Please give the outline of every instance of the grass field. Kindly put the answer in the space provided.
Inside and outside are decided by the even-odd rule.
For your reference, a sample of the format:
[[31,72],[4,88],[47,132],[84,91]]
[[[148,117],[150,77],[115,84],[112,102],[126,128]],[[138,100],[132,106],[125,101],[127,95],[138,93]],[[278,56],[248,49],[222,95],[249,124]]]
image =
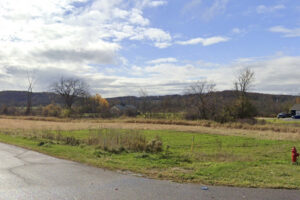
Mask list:
[[269,123],[272,124],[286,124],[297,125],[295,126],[299,125],[300,127],[300,120],[296,120],[288,118],[284,119],[272,118],[260,118],[258,119],[264,120]]
[[[217,185],[223,185],[253,187],[288,188],[295,188],[300,189],[300,166],[291,164],[291,150],[292,146],[300,147],[299,137],[293,140],[289,138],[280,136],[281,132],[239,130],[209,127],[196,127],[192,126],[137,124],[138,128],[130,129],[131,124],[112,122],[106,129],[102,124],[87,122],[59,122],[25,121],[13,119],[0,121],[0,141],[24,147],[55,156],[109,169],[142,174],[148,177],[160,179],[167,179],[182,182],[190,182]],[[116,144],[109,142],[119,138],[133,138],[146,143],[159,136],[163,144],[163,151],[157,153],[141,151],[136,151],[126,143],[128,150],[114,151],[118,146],[105,149],[100,144],[108,144],[112,146]],[[97,139],[98,143],[86,142],[93,141]],[[67,142],[66,138],[71,138],[71,142]],[[196,130],[188,130],[191,128],[199,128]],[[121,129],[117,129],[118,125]],[[252,134],[256,134],[253,138]]]

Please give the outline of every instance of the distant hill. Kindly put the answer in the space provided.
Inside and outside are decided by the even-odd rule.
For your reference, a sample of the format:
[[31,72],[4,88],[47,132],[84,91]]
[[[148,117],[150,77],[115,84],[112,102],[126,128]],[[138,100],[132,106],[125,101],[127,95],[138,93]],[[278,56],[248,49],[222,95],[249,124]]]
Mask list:
[[[27,92],[25,91],[1,91],[0,94],[0,105],[17,106],[25,106],[27,103]],[[50,104],[53,101],[57,101],[57,95],[53,93],[42,92],[40,93],[33,93],[32,98],[32,105],[35,106],[42,106]]]
[[[187,101],[189,95],[166,95],[162,96],[149,96],[145,98],[141,97],[129,96],[110,98],[107,99],[110,105],[114,105],[122,103],[127,104],[135,105],[137,108],[141,108],[142,104],[146,103],[152,106],[152,111],[157,112],[178,112],[183,111],[188,104]],[[297,97],[290,95],[279,95],[256,93],[248,93],[249,97],[258,110],[259,115],[263,116],[267,116],[274,115],[279,112],[286,111],[295,103]],[[26,106],[27,100],[27,91],[2,91],[0,94],[0,105],[17,106]],[[38,93],[33,93],[32,100],[32,106],[44,106],[49,104],[52,102],[61,103],[60,97],[53,93],[45,92]],[[235,97],[235,91],[222,91],[215,93],[220,102],[225,103],[231,102]]]
[[[249,98],[254,102],[259,101],[270,101],[267,103],[282,103],[292,101],[296,101],[296,96],[290,95],[277,95],[273,94],[253,93],[248,93]],[[121,97],[107,98],[108,101],[112,103],[136,104],[134,103],[138,102],[143,101],[143,97],[127,96],[125,96]],[[180,100],[186,99],[188,95],[166,95],[162,96],[148,96],[147,99],[151,101],[163,101],[167,99],[171,99]],[[227,90],[223,91],[221,91],[215,92],[216,96],[221,100],[231,100],[235,98],[235,91]]]
[[[130,96],[110,98],[107,99],[110,104],[117,104],[121,103],[126,104],[131,104],[140,107],[143,102],[148,101],[145,103],[154,105],[153,110],[157,112],[178,112],[183,110],[188,104],[187,100],[189,95],[166,95],[164,96],[150,96],[145,99],[145,98]],[[280,112],[288,112],[291,107],[296,101],[296,96],[290,95],[280,95],[257,93],[247,93],[250,99],[257,109],[259,116],[273,116]],[[236,95],[235,91],[225,91],[215,92],[217,98],[222,104],[231,103],[235,99]]]

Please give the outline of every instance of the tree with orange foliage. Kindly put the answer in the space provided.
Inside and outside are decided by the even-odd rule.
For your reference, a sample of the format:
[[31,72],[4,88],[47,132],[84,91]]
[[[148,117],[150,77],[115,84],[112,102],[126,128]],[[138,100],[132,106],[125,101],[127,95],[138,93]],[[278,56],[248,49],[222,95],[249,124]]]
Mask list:
[[101,95],[97,94],[94,96],[92,96],[88,98],[84,104],[83,108],[85,113],[103,113],[107,112],[109,108],[109,104],[107,100],[106,99],[101,97]]
[[90,113],[95,115],[96,116],[106,116],[109,112],[109,105],[108,101],[104,98],[101,97],[101,95],[97,94],[84,99],[83,100],[78,110],[79,113]]
[[93,101],[96,101],[94,102],[103,108],[105,108],[105,109],[109,108],[109,104],[107,100],[106,99],[101,97],[101,95],[97,94],[95,96],[91,97]]

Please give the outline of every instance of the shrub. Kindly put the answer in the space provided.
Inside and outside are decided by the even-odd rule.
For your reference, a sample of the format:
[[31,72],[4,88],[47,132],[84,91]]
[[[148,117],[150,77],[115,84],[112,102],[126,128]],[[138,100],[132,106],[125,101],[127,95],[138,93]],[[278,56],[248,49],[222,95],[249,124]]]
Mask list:
[[95,132],[95,135],[85,140],[86,145],[94,145],[98,148],[111,153],[118,153],[130,151],[133,152],[142,152],[144,151],[154,153],[161,152],[162,150],[162,142],[160,138],[158,137],[148,142],[147,141],[145,136],[137,132],[125,132],[121,132],[117,130],[111,130],[104,129],[100,130],[90,130]]
[[92,96],[87,98],[82,99],[80,103],[78,105],[76,110],[78,114],[84,114],[86,118],[87,117],[100,117],[98,116],[104,117],[102,116],[106,117],[109,112],[109,104],[107,100],[103,98],[98,94],[94,95],[96,96]]
[[233,112],[235,116],[237,119],[252,118],[256,116],[257,115],[257,111],[254,105],[248,99],[244,97],[240,97],[240,98],[236,100],[234,108],[233,107]]
[[6,115],[8,114],[8,106],[6,105],[2,105],[0,108],[0,113]]
[[60,116],[61,112],[61,108],[58,106],[54,104],[50,104],[48,105],[44,107],[43,106],[42,113],[45,116],[51,116],[56,117]]
[[5,109],[4,110],[5,113],[3,114],[12,115],[21,115],[20,110],[19,110],[14,106],[10,106]]
[[71,117],[72,111],[71,109],[63,109],[61,112],[60,116],[64,118],[66,118]]
[[87,139],[86,142],[89,145],[94,145],[98,146],[98,148],[115,153],[115,152],[130,151],[138,152],[143,151],[146,149],[146,144],[147,144],[145,136],[142,135],[138,133],[124,132],[120,132],[113,130],[109,130],[103,129],[105,130],[95,130],[97,134],[97,135],[94,136]]
[[76,139],[76,138],[72,136],[70,137],[66,137],[65,140],[65,144],[73,146],[78,146],[80,144],[80,140]]
[[157,153],[157,152],[161,152],[163,150],[162,146],[163,148],[163,144],[160,138],[157,136],[156,138],[148,142],[146,146],[146,152]]
[[230,106],[225,106],[221,111],[217,117],[215,121],[222,123],[231,122],[235,121],[236,120],[236,116],[234,112],[232,107]]
[[184,118],[188,120],[195,120],[199,119],[199,113],[198,115],[197,111],[190,109],[192,110],[189,110],[185,113]]

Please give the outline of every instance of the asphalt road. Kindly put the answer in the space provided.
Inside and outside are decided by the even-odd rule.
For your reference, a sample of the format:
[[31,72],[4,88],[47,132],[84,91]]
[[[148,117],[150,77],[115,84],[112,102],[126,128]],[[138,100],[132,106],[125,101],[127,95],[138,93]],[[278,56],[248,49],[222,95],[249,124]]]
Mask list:
[[167,181],[154,180],[138,177],[131,175],[126,175],[110,171],[92,167],[69,161],[58,159],[35,152],[9,145],[0,143],[0,199],[6,200],[15,199],[19,200],[42,199],[61,200],[59,199],[74,200],[90,200],[154,200],[192,200],[196,199],[207,200],[242,200],[246,199],[279,200],[296,200],[300,199],[300,191],[294,190],[260,189],[247,188],[217,187],[208,186],[208,190],[201,190],[202,185],[190,184],[180,184]]

